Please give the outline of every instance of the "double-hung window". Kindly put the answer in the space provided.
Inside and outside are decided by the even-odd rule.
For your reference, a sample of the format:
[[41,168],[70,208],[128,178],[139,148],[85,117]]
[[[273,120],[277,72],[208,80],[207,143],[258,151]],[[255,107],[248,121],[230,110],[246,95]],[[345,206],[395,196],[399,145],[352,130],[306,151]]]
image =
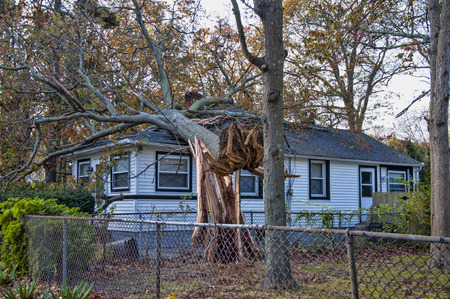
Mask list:
[[309,167],[310,180],[309,184],[310,188],[310,199],[327,199],[329,195],[328,188],[328,165],[327,161],[315,160],[310,160]]
[[118,157],[114,158],[113,165],[111,171],[111,191],[122,191],[129,190],[130,178],[130,163],[129,156],[124,157]]
[[241,196],[248,197],[259,197],[260,193],[259,178],[248,171],[246,170],[241,170],[240,179],[240,186]]
[[406,190],[405,184],[406,178],[406,171],[397,171],[389,170],[388,173],[388,191],[391,192],[405,192]]
[[179,154],[168,155],[163,153],[157,153],[157,162],[158,160],[156,171],[156,191],[191,191],[191,160],[190,156]]
[[90,176],[89,178],[90,173],[88,172],[92,171],[92,169],[90,159],[86,159],[84,160],[79,160],[77,164],[77,176],[78,180],[81,185],[85,185],[89,182]]

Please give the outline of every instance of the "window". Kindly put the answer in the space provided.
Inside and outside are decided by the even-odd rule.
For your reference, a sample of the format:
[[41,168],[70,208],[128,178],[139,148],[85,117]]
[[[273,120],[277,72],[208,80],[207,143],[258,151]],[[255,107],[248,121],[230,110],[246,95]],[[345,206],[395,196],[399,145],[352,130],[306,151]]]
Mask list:
[[87,160],[79,160],[77,166],[78,164],[77,171],[77,176],[78,180],[81,185],[85,185],[89,182],[90,176],[90,172],[92,172],[92,168],[90,164],[90,159],[85,159]]
[[406,188],[404,183],[406,179],[406,172],[404,171],[395,171],[389,170],[388,173],[388,191],[391,192],[405,192]]
[[241,170],[240,185],[241,196],[246,197],[259,197],[260,193],[260,186],[259,182],[260,182],[259,178],[248,171],[246,170]]
[[173,191],[190,191],[191,187],[191,160],[190,156],[183,155],[177,154],[172,155],[168,155],[161,153],[157,153],[157,179],[156,190],[158,191],[162,190]]
[[310,173],[309,171],[310,177],[310,199],[328,199],[328,162],[326,161],[310,160]]
[[130,166],[129,161],[129,157],[116,157],[111,171],[111,191],[120,191],[129,190],[129,172]]

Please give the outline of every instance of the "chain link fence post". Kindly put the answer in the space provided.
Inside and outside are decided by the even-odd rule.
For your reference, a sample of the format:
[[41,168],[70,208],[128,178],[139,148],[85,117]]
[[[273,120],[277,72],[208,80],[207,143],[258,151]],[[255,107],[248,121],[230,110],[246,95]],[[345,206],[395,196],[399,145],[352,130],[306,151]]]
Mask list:
[[156,299],[160,299],[160,291],[161,283],[160,279],[161,279],[160,273],[161,267],[161,227],[160,223],[156,223],[156,272],[155,270],[156,288],[155,290],[156,294]]
[[349,266],[350,276],[352,288],[352,291],[353,299],[359,299],[358,287],[357,276],[355,260],[353,244],[354,244],[353,236],[351,235],[349,230],[347,229],[346,233],[347,237],[347,251]]
[[63,282],[67,282],[67,241],[67,220],[63,220],[63,256],[62,260],[63,272]]

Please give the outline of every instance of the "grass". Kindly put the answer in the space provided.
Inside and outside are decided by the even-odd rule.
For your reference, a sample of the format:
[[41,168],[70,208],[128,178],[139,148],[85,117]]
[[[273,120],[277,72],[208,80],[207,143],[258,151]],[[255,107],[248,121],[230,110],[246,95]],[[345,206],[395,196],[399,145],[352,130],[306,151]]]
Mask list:
[[[161,298],[317,298],[321,297],[344,298],[351,298],[351,283],[347,264],[340,253],[330,253],[321,257],[304,259],[302,254],[298,256],[294,254],[291,260],[292,273],[300,287],[295,290],[280,290],[266,289],[264,283],[264,262],[246,262],[225,265],[219,264],[208,264],[198,257],[165,259],[161,269]],[[425,262],[426,255],[398,256],[393,257],[378,255],[372,259],[357,257],[359,291],[360,297],[395,298],[421,297],[426,298],[450,298],[450,274],[439,271],[429,271]],[[146,265],[141,265],[132,274],[128,271],[118,272],[114,276],[95,284],[95,289],[106,298],[150,298],[155,295],[155,265],[151,263]]]
[[[296,290],[276,290],[266,288],[264,281],[265,266],[264,261],[245,261],[225,265],[206,262],[201,255],[191,254],[163,259],[161,266],[161,281],[160,290],[161,298],[311,298],[352,298],[352,289],[345,246],[329,243],[311,245],[299,243],[298,247],[291,250],[291,267],[293,275],[299,286]],[[410,247],[400,244],[373,244],[369,246],[355,246],[355,255],[360,298],[450,298],[450,273],[437,270],[430,270],[427,263],[428,257],[428,249],[419,247]],[[84,273],[72,273],[76,277],[80,277],[89,284],[94,283],[93,296],[105,298],[151,298],[155,296],[156,266],[154,259],[134,261],[109,257],[105,264],[100,260],[92,264],[90,270]]]

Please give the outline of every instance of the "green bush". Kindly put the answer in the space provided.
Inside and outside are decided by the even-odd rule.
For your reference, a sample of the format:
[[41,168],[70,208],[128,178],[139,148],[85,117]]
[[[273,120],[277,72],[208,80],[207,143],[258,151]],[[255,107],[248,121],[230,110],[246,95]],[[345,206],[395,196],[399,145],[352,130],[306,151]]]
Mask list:
[[397,212],[400,214],[394,217],[390,215],[379,215],[379,220],[383,225],[383,230],[389,232],[425,235],[429,235],[431,231],[430,223],[430,192],[429,188],[423,188],[421,191],[409,192],[406,200],[400,200],[396,202],[394,206],[383,204],[373,211],[375,213],[388,213]]
[[0,195],[0,202],[4,202],[10,198],[33,198],[50,199],[55,198],[58,204],[61,204],[73,208],[78,207],[83,212],[94,214],[95,199],[90,191],[80,188],[81,187],[76,188],[68,187],[64,185],[56,184],[33,183],[32,185],[28,184],[17,186]]
[[40,215],[63,216],[87,216],[87,214],[82,212],[77,208],[69,208],[63,205],[58,204],[56,199],[50,199],[46,200],[37,198],[26,198],[22,199],[18,198],[11,198],[8,200],[0,203],[0,232],[1,236],[0,253],[0,257],[2,261],[7,268],[11,268],[17,266],[17,270],[22,273],[26,272],[28,266],[28,262],[26,253],[27,239],[25,232],[24,218],[28,215]]

